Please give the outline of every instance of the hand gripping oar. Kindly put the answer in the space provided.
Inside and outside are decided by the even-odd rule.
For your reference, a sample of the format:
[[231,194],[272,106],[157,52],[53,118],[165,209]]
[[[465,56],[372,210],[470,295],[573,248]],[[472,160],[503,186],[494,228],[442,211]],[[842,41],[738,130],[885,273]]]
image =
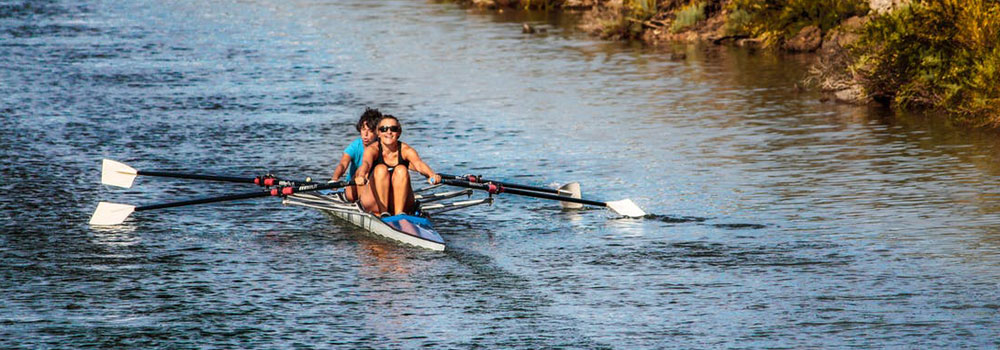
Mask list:
[[237,177],[181,173],[154,171],[140,171],[120,162],[104,159],[102,163],[102,184],[127,188],[131,187],[137,175],[150,176],[213,181],[244,183],[250,183],[259,185],[263,187],[280,186],[309,183],[309,178],[305,181],[288,181],[282,180],[270,175],[260,176],[252,178]]
[[338,182],[323,184],[308,184],[304,185],[276,187],[268,190],[216,197],[203,198],[185,201],[168,203],[137,207],[130,205],[104,202],[100,202],[89,222],[90,225],[116,225],[122,223],[132,212],[175,207],[244,199],[273,196],[285,196],[301,192],[338,188],[348,185],[347,181],[338,181]]
[[447,179],[441,181],[446,185],[476,189],[486,191],[492,194],[507,193],[538,198],[564,201],[593,206],[606,207],[620,215],[632,218],[641,218],[647,214],[633,202],[629,199],[607,202],[603,202],[583,199],[571,198],[545,193],[541,193],[512,188],[508,188],[494,183],[479,183]]
[[[557,189],[545,188],[498,181],[487,179],[483,179],[481,175],[454,175],[438,173],[443,179],[448,179],[459,180],[482,184],[491,183],[507,188],[528,190],[543,193],[550,193],[577,199],[582,199],[579,182],[572,182],[561,186]],[[569,201],[559,201],[563,208],[572,209],[582,208],[583,204]]]

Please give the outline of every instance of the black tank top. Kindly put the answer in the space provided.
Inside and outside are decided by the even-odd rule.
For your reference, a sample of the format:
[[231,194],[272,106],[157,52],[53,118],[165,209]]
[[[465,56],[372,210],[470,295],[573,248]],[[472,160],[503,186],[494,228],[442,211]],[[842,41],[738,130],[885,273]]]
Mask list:
[[[377,157],[373,165],[384,164],[388,167],[390,166],[384,161],[383,156],[383,151],[381,143],[378,143],[379,152],[377,153]],[[401,143],[399,149],[397,152],[397,165],[402,165],[408,168],[410,163],[406,160],[404,160],[401,154],[402,152],[402,145]],[[392,166],[393,168],[396,166]]]

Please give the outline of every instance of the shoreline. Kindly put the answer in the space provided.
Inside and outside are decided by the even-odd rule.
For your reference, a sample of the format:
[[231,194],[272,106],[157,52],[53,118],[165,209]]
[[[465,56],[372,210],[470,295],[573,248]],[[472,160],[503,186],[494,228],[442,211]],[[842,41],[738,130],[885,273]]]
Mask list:
[[[672,0],[451,0],[459,5],[501,11],[512,8],[535,10],[573,11],[582,13],[581,30],[605,40],[620,41],[638,41],[651,47],[680,43],[699,43],[743,47],[755,50],[774,50],[790,53],[816,55],[817,59],[805,80],[797,83],[819,90],[831,100],[852,105],[875,104],[895,109],[939,112],[951,121],[978,128],[1000,129],[1000,69],[991,68],[1000,64],[1000,19],[1000,5],[981,0],[949,7],[948,0],[927,3],[917,0],[807,0],[775,5],[758,0],[717,0],[695,1]],[[950,38],[941,38],[941,32],[953,32],[956,37],[972,31],[956,51]],[[534,30],[526,23],[523,31],[530,34]]]

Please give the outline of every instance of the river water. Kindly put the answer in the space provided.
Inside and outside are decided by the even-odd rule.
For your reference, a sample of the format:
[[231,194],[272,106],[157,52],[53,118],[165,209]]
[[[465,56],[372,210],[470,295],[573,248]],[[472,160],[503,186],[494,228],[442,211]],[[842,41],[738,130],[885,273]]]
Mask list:
[[[876,108],[836,105],[797,85],[811,58],[729,48],[689,46],[651,48],[594,40],[574,29],[576,15],[473,11],[450,4],[415,0],[271,1],[58,1],[0,0],[0,219],[0,348],[472,348],[997,348],[1000,344],[1000,159],[996,134],[955,128],[932,115],[898,114]],[[608,200],[631,198],[651,214],[640,220],[618,218],[605,210],[563,211],[550,202],[501,194],[496,204],[437,216],[434,222],[448,243],[446,252],[423,251],[380,240],[331,217],[266,199],[134,213],[122,226],[92,228],[86,223],[99,200],[141,205],[254,190],[237,184],[195,183],[140,177],[131,190],[100,186],[100,159],[117,159],[142,170],[171,170],[252,177],[267,172],[290,177],[328,177],[341,151],[356,134],[351,126],[366,105],[401,117],[406,140],[439,172],[484,174],[499,179],[546,186],[579,180],[587,197]],[[525,21],[546,32],[528,35],[519,30]]]

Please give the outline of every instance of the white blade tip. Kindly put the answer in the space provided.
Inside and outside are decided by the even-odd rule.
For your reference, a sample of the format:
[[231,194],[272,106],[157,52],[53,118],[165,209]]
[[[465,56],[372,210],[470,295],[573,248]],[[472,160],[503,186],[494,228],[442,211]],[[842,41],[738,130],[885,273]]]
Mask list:
[[632,218],[639,218],[643,217],[647,214],[640,208],[630,199],[623,199],[623,200],[608,202],[606,203],[608,208],[612,210],[621,215]]
[[103,159],[102,166],[102,184],[128,188],[132,186],[134,180],[137,175],[136,169],[122,163],[108,159]]
[[100,202],[89,222],[90,225],[104,226],[105,225],[114,225],[121,224],[134,210],[136,206],[104,202]]
[[[559,195],[566,196],[577,199],[582,199],[580,185],[578,182],[571,182],[559,187],[558,190]],[[583,205],[579,203],[567,202],[560,202],[562,208],[567,209],[579,209],[583,207]]]

